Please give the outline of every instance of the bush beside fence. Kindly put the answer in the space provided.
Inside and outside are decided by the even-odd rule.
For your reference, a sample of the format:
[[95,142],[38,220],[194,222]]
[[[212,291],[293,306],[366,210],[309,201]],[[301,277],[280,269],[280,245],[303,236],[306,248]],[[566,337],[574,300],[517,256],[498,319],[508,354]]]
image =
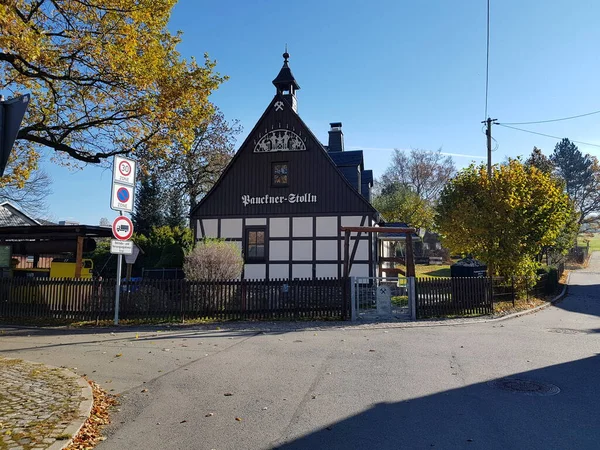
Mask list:
[[[199,319],[213,320],[326,319],[339,319],[342,314],[342,282],[336,279],[261,280],[192,281],[172,279],[144,279],[140,281],[124,281],[121,287],[119,318],[125,320],[185,321]],[[5,321],[25,319],[58,319],[76,321],[96,321],[111,320],[114,316],[114,309],[116,280],[95,280],[4,278],[0,280],[0,318]]]
[[481,315],[492,314],[494,310],[494,304],[500,302],[511,302],[514,308],[517,299],[527,299],[555,293],[559,286],[559,281],[564,271],[564,263],[556,267],[550,267],[542,271],[535,279],[505,278],[474,278],[466,277],[444,278],[417,278],[415,282],[417,319],[436,317]]

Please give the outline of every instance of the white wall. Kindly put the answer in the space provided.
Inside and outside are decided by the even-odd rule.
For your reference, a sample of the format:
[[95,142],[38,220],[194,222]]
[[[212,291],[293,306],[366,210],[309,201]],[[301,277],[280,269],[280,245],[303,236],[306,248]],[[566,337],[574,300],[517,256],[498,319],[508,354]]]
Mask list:
[[305,261],[308,260],[312,260],[312,245],[313,245],[312,241],[293,241],[292,246],[292,259],[295,261],[301,260]]
[[266,276],[266,264],[246,264],[244,267],[244,279],[264,279]]
[[271,218],[269,221],[269,237],[289,237],[289,218]]
[[[368,260],[368,252],[369,240],[360,240],[358,246],[355,256],[354,260]],[[349,246],[349,252],[351,256],[356,241],[355,239],[350,239]],[[342,261],[343,261],[345,256],[344,249],[344,242],[340,242]]]
[[[218,219],[202,219],[202,224],[204,228],[205,235],[203,236],[199,236],[200,238],[205,237],[211,237],[215,238],[218,237]],[[201,234],[201,230],[200,225],[198,229],[199,234]]]
[[293,237],[313,237],[313,217],[293,217]]
[[265,218],[246,218],[246,225],[253,225],[257,226],[262,225],[266,225],[267,221],[267,219]]
[[353,263],[352,268],[351,266],[350,276],[353,277],[369,277],[369,265],[367,264],[359,264]]
[[282,279],[289,279],[289,264],[269,264],[269,279],[275,279],[279,278]]
[[295,263],[292,267],[292,278],[312,278],[312,264],[299,264]]
[[337,236],[339,232],[337,224],[338,217],[316,217],[316,236],[318,237]]
[[[361,226],[362,216],[342,216],[341,219],[341,225],[344,226]],[[351,236],[356,236],[358,232],[353,232],[352,231]],[[342,231],[340,231],[340,235],[344,236],[343,235],[346,233]]]
[[269,261],[283,261],[281,260],[289,261],[289,240],[282,241],[278,241],[270,240],[269,243]]
[[318,241],[316,247],[316,260],[337,260],[338,256],[337,250],[338,242],[339,241],[332,240],[328,241]]
[[221,238],[242,238],[242,219],[221,219]]
[[338,276],[338,264],[316,264],[316,278],[323,278],[328,277],[337,278]]

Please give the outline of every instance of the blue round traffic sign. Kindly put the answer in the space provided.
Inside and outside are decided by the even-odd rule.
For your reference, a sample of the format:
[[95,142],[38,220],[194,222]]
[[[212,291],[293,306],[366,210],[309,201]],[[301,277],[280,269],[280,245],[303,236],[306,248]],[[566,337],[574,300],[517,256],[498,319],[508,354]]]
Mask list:
[[128,189],[124,187],[122,187],[118,189],[117,194],[117,198],[120,202],[125,203],[129,200],[130,196]]

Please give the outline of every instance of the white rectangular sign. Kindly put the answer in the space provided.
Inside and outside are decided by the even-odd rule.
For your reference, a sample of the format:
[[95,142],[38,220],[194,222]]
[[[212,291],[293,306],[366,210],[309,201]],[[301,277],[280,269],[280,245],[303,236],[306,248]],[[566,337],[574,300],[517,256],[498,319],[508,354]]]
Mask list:
[[134,246],[133,241],[122,241],[114,239],[111,239],[110,253],[113,254],[132,255]]
[[111,202],[111,207],[113,210],[131,212],[133,211],[134,201],[134,187],[129,185],[125,185],[120,183],[114,182],[112,187]]
[[115,156],[113,164],[113,182],[127,184],[131,185],[135,185],[136,163],[135,161],[121,156]]

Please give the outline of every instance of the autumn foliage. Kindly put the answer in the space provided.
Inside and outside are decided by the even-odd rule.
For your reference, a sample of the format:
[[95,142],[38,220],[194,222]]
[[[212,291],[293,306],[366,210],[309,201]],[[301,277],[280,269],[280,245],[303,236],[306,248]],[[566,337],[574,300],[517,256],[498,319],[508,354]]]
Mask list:
[[185,257],[183,268],[185,273],[186,279],[194,281],[205,280],[227,280],[238,279],[242,273],[243,265],[243,260],[240,249],[234,242],[229,242],[218,239],[206,239],[197,243],[196,247]]
[[491,181],[484,166],[471,166],[461,171],[444,189],[441,195],[435,220],[444,245],[453,253],[471,254],[491,265],[497,274],[505,276],[534,276],[536,267],[536,256],[546,247],[552,247],[567,227],[573,226],[574,209],[568,195],[564,193],[561,181],[556,178],[533,167],[529,167],[516,160],[510,160],[507,164],[496,166]]
[[146,161],[167,156],[175,148],[184,151],[192,146],[195,127],[211,115],[213,108],[207,98],[225,78],[214,72],[215,64],[205,54],[202,63],[181,58],[176,49],[181,34],[173,35],[166,29],[175,0],[9,0],[0,3],[0,85],[5,94],[31,93],[31,104],[16,143],[26,148],[20,161],[22,168],[12,172],[14,181],[25,180],[36,164],[40,149],[49,147],[60,162],[70,165],[74,160],[86,163],[99,163],[116,154],[132,153]]

